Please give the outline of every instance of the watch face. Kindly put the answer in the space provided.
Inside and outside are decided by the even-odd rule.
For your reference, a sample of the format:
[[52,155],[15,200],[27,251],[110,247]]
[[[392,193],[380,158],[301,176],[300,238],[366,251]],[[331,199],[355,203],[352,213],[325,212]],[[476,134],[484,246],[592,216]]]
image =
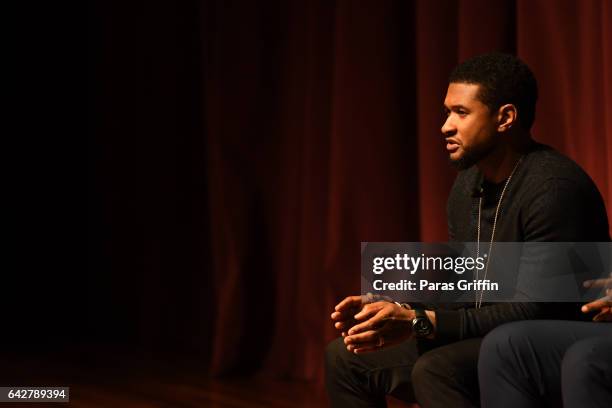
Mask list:
[[423,318],[415,318],[413,322],[413,329],[417,335],[418,336],[426,336],[430,334],[432,329],[430,322],[427,319]]

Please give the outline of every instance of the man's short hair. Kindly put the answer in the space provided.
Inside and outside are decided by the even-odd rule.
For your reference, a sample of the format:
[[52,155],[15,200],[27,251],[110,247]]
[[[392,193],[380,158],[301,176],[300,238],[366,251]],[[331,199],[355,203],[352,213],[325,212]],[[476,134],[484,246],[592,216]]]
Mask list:
[[449,83],[460,83],[477,84],[481,86],[478,98],[483,103],[492,111],[496,110],[504,104],[513,104],[518,112],[518,121],[524,129],[529,130],[535,119],[535,110],[538,93],[537,82],[531,70],[523,61],[512,55],[500,53],[491,53],[477,56],[467,60],[456,67],[450,75]]

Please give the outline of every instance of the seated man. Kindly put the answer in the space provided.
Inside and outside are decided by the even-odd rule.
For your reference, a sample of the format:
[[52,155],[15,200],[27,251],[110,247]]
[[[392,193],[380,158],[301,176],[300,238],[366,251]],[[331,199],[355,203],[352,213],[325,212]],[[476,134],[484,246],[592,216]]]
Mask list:
[[[596,322],[555,321],[529,321],[506,324],[494,330],[483,339],[478,366],[482,407],[523,407],[562,406],[569,408],[607,407],[612,405],[612,323],[612,289],[607,289],[606,297],[582,306],[582,312],[598,311],[592,319]],[[597,282],[612,287],[612,279]]]
[[[460,170],[449,197],[447,209],[450,239],[461,242],[483,242],[490,248],[497,242],[567,242],[608,240],[608,221],[602,198],[593,182],[576,163],[548,147],[535,142],[529,133],[536,114],[537,83],[530,69],[521,61],[511,55],[491,54],[476,57],[459,65],[451,75],[444,104],[447,115],[442,131],[450,159]],[[579,319],[575,304],[514,303],[490,304],[475,303],[444,308],[436,305],[415,309],[390,302],[368,302],[360,296],[350,296],[339,303],[330,317],[343,335],[328,345],[326,356],[326,386],[332,407],[386,407],[385,396],[390,394],[406,401],[418,402],[422,407],[464,407],[478,405],[479,398],[477,368],[481,338],[497,326],[513,321],[532,319]]]

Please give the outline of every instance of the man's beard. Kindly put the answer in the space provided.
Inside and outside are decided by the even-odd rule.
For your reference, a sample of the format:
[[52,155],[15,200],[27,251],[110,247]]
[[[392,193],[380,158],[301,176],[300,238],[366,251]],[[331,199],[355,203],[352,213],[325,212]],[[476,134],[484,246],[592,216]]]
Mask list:
[[475,149],[463,149],[463,155],[458,159],[453,160],[449,157],[450,163],[459,171],[467,169],[471,167],[489,154],[493,150],[493,146],[488,146],[481,150]]

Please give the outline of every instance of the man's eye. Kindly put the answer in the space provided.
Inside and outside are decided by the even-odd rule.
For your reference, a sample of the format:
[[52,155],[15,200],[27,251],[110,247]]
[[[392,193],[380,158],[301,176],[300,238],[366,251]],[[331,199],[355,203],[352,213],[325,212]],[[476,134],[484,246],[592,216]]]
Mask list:
[[466,116],[467,114],[467,112],[462,110],[459,110],[457,113],[461,116]]

